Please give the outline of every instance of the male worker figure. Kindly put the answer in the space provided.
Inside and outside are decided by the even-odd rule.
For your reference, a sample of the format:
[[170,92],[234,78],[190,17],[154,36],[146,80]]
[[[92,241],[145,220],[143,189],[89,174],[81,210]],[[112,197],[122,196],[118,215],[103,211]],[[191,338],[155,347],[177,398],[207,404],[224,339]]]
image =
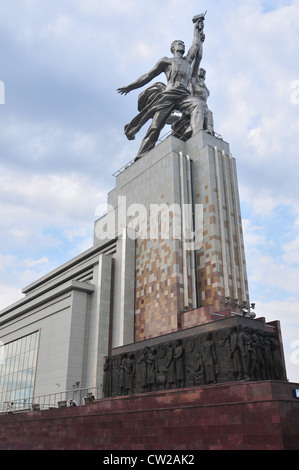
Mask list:
[[194,37],[192,45],[185,57],[185,46],[183,41],[179,40],[174,41],[171,46],[171,51],[173,54],[173,58],[163,57],[157,63],[149,72],[143,75],[134,82],[126,87],[117,89],[120,94],[126,94],[149,83],[152,79],[164,72],[167,79],[167,87],[164,84],[158,83],[149,88],[140,96],[139,109],[140,113],[125,127],[125,134],[129,140],[133,140],[136,134],[149,119],[153,120],[143,140],[137,156],[136,160],[154,147],[159,137],[161,131],[173,111],[178,110],[186,114],[190,115],[190,122],[193,135],[203,128],[204,112],[202,102],[191,95],[188,89],[189,84],[192,74],[192,64],[195,58],[201,60],[202,56],[202,45],[204,41],[204,15],[199,15],[196,19],[194,30]]

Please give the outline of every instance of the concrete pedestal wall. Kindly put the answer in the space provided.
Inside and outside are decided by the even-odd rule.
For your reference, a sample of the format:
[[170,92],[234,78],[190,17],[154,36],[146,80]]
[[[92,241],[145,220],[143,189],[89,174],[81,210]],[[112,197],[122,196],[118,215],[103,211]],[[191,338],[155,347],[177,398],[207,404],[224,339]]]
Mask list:
[[117,229],[119,233],[127,226],[136,233],[135,289],[135,342],[151,337],[178,330],[178,313],[184,309],[183,291],[182,248],[180,240],[174,239],[166,233],[168,228],[172,233],[173,227],[172,216],[164,224],[163,220],[157,226],[152,208],[159,206],[161,218],[163,219],[163,213],[167,217],[167,210],[175,204],[179,207],[181,202],[180,189],[180,175],[179,152],[183,143],[177,139],[170,138],[129,167],[116,178],[116,188],[108,194],[109,209],[114,208],[117,215]]
[[0,450],[147,450],[282,450],[299,450],[299,400],[294,398],[293,391],[299,385],[283,382],[244,382],[205,386],[180,390],[174,390],[100,400],[84,406],[0,416]]
[[[238,308],[245,301],[249,302],[249,298],[236,168],[235,162],[230,153],[228,144],[223,141],[202,131],[186,142],[181,141],[174,137],[169,137],[143,157],[126,168],[116,176],[116,187],[108,194],[108,213],[113,214],[115,225],[114,237],[128,227],[136,233],[135,290],[135,342],[177,331],[182,327],[180,317],[182,313],[204,307],[213,306],[215,311],[225,309],[225,298],[229,297]],[[191,232],[196,233],[197,243],[192,247],[189,236]],[[95,244],[98,238],[95,231]]]
[[205,133],[202,133],[186,142],[186,151],[192,160],[193,164],[193,170],[194,204],[202,204],[204,213],[203,222],[204,227],[203,248],[197,252],[197,275],[199,286],[201,306],[213,305],[216,312],[224,307],[223,300],[228,297],[232,300],[238,301],[238,305],[242,305],[243,301],[249,303],[249,297],[241,214],[238,187],[236,163],[229,150],[228,144]]

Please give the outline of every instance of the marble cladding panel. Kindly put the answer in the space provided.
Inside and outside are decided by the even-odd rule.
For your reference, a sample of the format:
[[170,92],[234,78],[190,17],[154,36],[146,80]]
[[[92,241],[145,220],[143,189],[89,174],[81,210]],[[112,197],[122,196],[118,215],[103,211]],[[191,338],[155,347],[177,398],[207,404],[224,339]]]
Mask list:
[[224,298],[238,299],[240,304],[245,300],[249,303],[249,298],[244,246],[242,230],[242,223],[237,186],[237,179],[235,162],[231,155],[221,151],[216,147],[207,146],[198,153],[192,154],[194,170],[194,195],[196,204],[203,204],[204,220],[203,233],[204,237],[202,249],[197,252],[197,275],[201,306],[213,305],[215,310],[222,309]]
[[181,257],[177,249],[175,241],[163,240],[136,240],[136,273],[135,296],[135,341],[138,341],[172,332],[178,330],[178,313],[183,307],[182,290]]

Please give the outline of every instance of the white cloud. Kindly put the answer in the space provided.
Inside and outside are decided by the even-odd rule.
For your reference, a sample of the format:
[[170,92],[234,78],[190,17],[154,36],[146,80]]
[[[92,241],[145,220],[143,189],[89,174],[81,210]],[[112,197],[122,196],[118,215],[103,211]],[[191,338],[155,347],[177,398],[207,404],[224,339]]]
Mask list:
[[46,257],[44,257],[36,260],[30,259],[26,259],[23,261],[22,261],[21,265],[28,268],[34,268],[38,266],[45,265],[49,265],[49,259]]
[[284,252],[283,257],[284,260],[289,264],[299,263],[299,234],[297,237],[287,244],[283,245],[282,248]]
[[12,286],[2,285],[0,283],[0,311],[13,304],[24,297],[24,296],[21,291],[21,288],[16,288]]
[[41,33],[43,36],[47,36],[51,39],[52,35],[53,37],[62,39],[67,36],[70,27],[71,21],[71,20],[68,16],[64,15],[59,15],[55,20],[51,22],[47,25],[43,27]]
[[[212,75],[211,104],[215,109],[215,122],[218,132],[231,143],[233,153],[237,154],[240,180],[257,194],[263,188],[262,200],[268,192],[268,198],[281,197],[285,194],[297,202],[298,196],[295,182],[298,178],[297,149],[297,136],[298,108],[290,103],[291,92],[290,85],[298,73],[297,63],[292,58],[296,56],[296,49],[299,37],[298,19],[299,9],[298,2],[267,14],[261,14],[262,1],[240,3],[234,12],[228,9],[223,21],[225,26],[225,45],[220,45],[220,34],[219,39],[217,61],[213,56],[209,57],[210,67],[217,72]],[[252,173],[248,179],[248,170]],[[208,67],[208,81],[210,76]]]
[[263,246],[266,242],[266,236],[263,232],[263,227],[255,226],[253,226],[250,220],[244,219],[243,218],[242,224],[243,228],[244,236],[246,240],[246,244],[245,242],[247,248],[259,246]]
[[[47,258],[59,264],[59,258],[62,263],[66,261],[68,256],[73,257],[74,250],[78,250],[84,240],[92,238],[93,222],[98,204],[106,200],[106,191],[91,182],[88,178],[78,174],[63,175],[55,174],[30,174],[25,176],[21,174],[3,170],[0,176],[0,215],[1,219],[0,240],[1,250],[5,250],[9,261],[11,256],[23,254],[25,262],[30,254],[34,260],[43,260]],[[5,279],[5,272],[2,277]]]
[[123,0],[103,1],[99,2],[98,0],[74,0],[74,2],[79,9],[83,12],[94,15],[103,15],[106,17],[116,15],[118,19],[121,15],[131,14],[136,7],[136,3],[132,0],[127,0],[125,3]]
[[75,239],[80,238],[88,237],[88,231],[86,226],[79,226],[75,225],[77,226],[72,226],[68,227],[63,230],[63,234],[66,238],[68,241],[73,242]]
[[299,266],[296,266],[297,258],[293,252],[298,249],[299,244],[297,239],[287,244],[278,247],[276,242],[267,236],[265,226],[255,226],[248,220],[244,220],[243,225],[245,245],[245,249],[247,257],[247,264],[250,282],[249,284],[254,291],[266,289],[273,290],[273,296],[281,295],[281,290],[291,294],[298,294],[298,288]]
[[50,260],[45,256],[38,259],[19,257],[15,255],[5,255],[0,252],[0,310],[1,310],[7,307],[11,304],[23,298],[22,289],[24,287],[57,267],[57,261]]
[[269,188],[256,188],[254,179],[251,185],[242,185],[241,190],[243,200],[251,207],[253,214],[269,218],[272,216],[277,206],[286,202],[279,199],[273,194]]
[[0,253],[0,271],[2,274],[7,267],[8,266],[10,266],[14,264],[16,260],[16,257],[12,255],[8,254],[8,255]]

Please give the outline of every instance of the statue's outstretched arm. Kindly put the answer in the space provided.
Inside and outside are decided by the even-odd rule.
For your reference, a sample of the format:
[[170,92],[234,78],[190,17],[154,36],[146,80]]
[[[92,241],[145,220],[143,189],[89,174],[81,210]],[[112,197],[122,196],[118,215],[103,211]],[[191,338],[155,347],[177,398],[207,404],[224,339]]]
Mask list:
[[205,39],[205,36],[202,32],[201,34],[201,44],[197,52],[192,68],[192,78],[196,78],[198,74],[200,65],[202,60],[203,54],[203,43]]
[[130,91],[139,88],[145,85],[151,81],[151,80],[165,71],[165,66],[168,60],[170,59],[165,58],[161,58],[158,62],[149,72],[145,74],[140,77],[135,81],[129,85],[125,87],[122,87],[117,89],[118,93],[127,95]]

